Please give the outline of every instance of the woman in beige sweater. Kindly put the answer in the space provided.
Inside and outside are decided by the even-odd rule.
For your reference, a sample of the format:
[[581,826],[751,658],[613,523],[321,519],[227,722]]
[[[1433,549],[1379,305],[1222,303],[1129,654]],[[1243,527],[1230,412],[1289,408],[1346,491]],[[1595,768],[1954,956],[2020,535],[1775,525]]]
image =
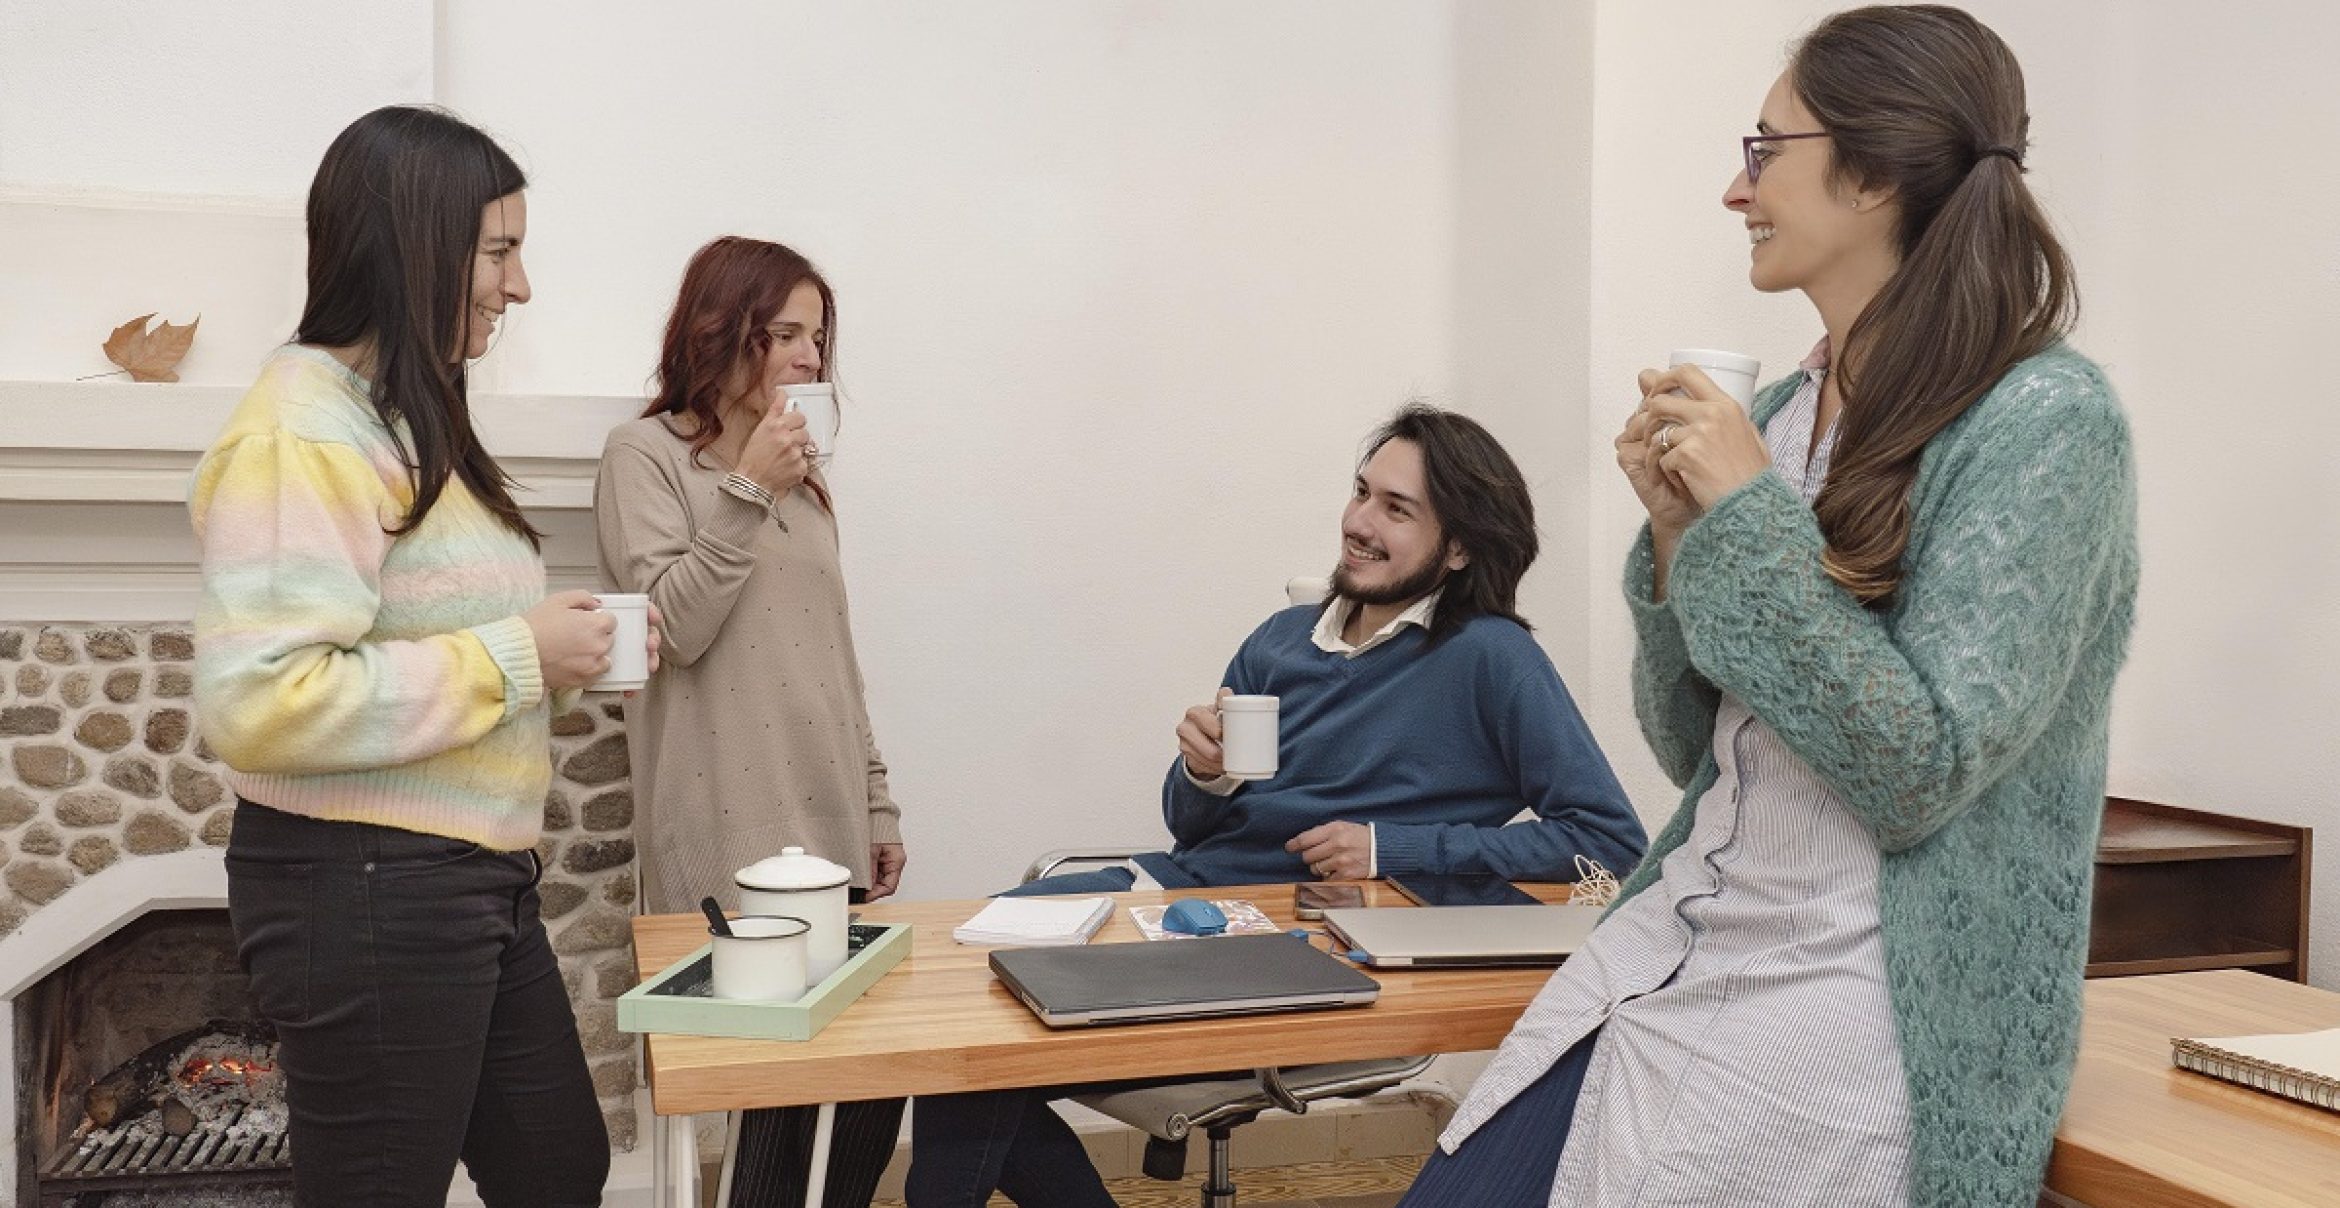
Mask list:
[[[735,907],[734,872],[787,846],[798,846],[852,869],[855,900],[879,899],[895,891],[906,859],[884,764],[874,743],[849,624],[833,509],[803,417],[786,409],[782,386],[825,380],[835,327],[832,290],[806,258],[779,244],[728,236],[699,249],[688,266],[665,334],[654,400],[643,415],[609,434],[594,501],[602,574],[615,590],[648,593],[664,617],[664,669],[626,705],[644,903],[651,912],[689,911],[707,894]],[[743,1119],[734,1203],[795,1202],[803,1197],[801,1168],[812,1137],[810,1111],[765,1111]],[[840,1114],[827,1203],[866,1203],[893,1145],[902,1103],[849,1104]]]

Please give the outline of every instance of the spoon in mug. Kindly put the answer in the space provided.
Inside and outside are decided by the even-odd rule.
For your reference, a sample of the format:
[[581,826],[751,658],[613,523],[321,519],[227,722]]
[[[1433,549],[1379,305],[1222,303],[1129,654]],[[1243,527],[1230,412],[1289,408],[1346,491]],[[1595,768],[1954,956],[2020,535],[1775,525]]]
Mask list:
[[709,921],[713,935],[730,938],[733,934],[729,924],[715,898],[708,896],[702,899],[700,906]]

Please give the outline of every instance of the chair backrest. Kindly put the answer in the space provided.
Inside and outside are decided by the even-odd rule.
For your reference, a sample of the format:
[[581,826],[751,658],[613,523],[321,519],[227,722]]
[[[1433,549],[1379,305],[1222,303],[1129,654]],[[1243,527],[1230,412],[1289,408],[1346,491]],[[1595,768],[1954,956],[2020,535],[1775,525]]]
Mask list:
[[1321,576],[1298,576],[1287,581],[1284,591],[1291,606],[1319,604],[1331,593],[1329,580]]

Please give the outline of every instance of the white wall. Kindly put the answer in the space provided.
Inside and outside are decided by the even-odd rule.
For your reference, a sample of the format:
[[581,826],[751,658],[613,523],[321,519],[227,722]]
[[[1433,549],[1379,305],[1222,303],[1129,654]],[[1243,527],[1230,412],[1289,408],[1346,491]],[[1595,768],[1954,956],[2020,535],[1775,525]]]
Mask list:
[[[2340,746],[2330,734],[2340,703],[2340,653],[2330,625],[2340,612],[2339,425],[2313,362],[2340,327],[2340,241],[2332,236],[2328,201],[2340,188],[2340,84],[2313,62],[2314,49],[2340,44],[2340,13],[2308,0],[2221,7],[2101,0],[2050,6],[1979,0],[1968,7],[2007,38],[2026,67],[2033,117],[2032,180],[2071,242],[2086,305],[2076,343],[2105,364],[2133,421],[2140,466],[2144,571],[2135,644],[2116,697],[2111,785],[2115,793],[2320,827],[2312,978],[2340,987]],[[1595,722],[1644,810],[1673,796],[1631,733],[1625,657],[1632,635],[1613,581],[1639,512],[1604,448],[1632,401],[1632,373],[1680,343],[1743,348],[1776,372],[1803,356],[1820,329],[1801,296],[1763,297],[1744,284],[1744,229],[1718,202],[1785,43],[1836,5],[1774,0],[1748,4],[1601,4],[1596,22],[1593,296],[1589,474],[1596,518],[1592,541]]]
[[[1157,790],[1179,713],[1208,696],[1239,639],[1280,601],[1286,577],[1329,569],[1358,438],[1407,395],[1451,391],[1455,199],[1453,12],[1448,4],[1218,3],[726,5],[687,26],[655,9],[629,5],[580,24],[555,2],[449,6],[439,48],[442,99],[506,137],[534,175],[529,256],[538,298],[519,315],[482,376],[486,387],[597,393],[640,390],[684,258],[707,236],[734,230],[787,240],[824,265],[840,294],[841,377],[852,402],[835,472],[862,659],[912,850],[908,893],[961,896],[1000,888],[1040,849],[1082,841],[1161,841]],[[516,53],[560,26],[560,53]]]
[[15,0],[0,6],[0,185],[294,198],[306,189],[320,151],[351,117],[381,104],[427,96],[431,83],[433,0],[369,0],[365,4],[322,5],[296,0],[237,0],[233,3],[159,3],[154,0]]

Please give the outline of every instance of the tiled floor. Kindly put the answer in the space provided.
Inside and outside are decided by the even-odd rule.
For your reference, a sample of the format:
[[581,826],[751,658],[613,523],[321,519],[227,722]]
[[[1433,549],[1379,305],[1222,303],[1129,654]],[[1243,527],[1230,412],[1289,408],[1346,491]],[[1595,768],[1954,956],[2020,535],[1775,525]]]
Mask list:
[[[1262,1168],[1237,1172],[1238,1201],[1246,1208],[1393,1208],[1423,1162],[1420,1158],[1407,1157]],[[1142,1178],[1110,1180],[1107,1186],[1122,1208],[1192,1208],[1199,1203],[1200,1175],[1191,1175],[1177,1184]],[[871,1208],[905,1208],[899,1200],[878,1200]],[[1009,1200],[996,1196],[991,1201],[992,1208],[1011,1208]]]

